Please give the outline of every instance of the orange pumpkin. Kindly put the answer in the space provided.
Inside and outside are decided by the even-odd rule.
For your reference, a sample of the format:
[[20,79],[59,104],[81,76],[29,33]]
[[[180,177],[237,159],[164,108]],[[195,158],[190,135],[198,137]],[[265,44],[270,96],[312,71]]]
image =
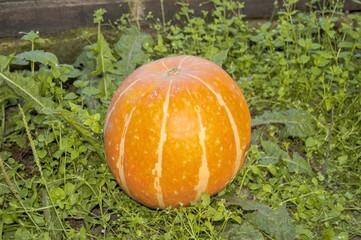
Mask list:
[[249,109],[241,90],[227,73],[217,65],[207,60],[192,56],[178,56],[165,58],[145,64],[129,75],[119,87],[112,99],[106,116],[104,133],[107,162],[114,176],[121,187],[127,194],[137,201],[151,208],[177,207],[181,205],[188,206],[190,202],[200,200],[201,194],[206,193],[213,195],[222,190],[238,172],[244,161],[245,153],[249,144],[251,132],[251,121]]

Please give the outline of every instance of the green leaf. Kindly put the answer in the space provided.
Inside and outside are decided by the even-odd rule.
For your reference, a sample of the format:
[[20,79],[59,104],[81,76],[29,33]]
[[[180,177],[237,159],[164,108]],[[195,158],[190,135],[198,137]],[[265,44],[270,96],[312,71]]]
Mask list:
[[100,89],[93,87],[85,87],[82,91],[82,93],[86,95],[87,96],[94,96],[100,93],[101,91]]
[[316,138],[312,137],[308,137],[305,142],[306,147],[308,147],[308,148],[316,146],[320,144],[320,141]]
[[267,165],[267,168],[270,173],[275,176],[276,176],[278,171],[276,167],[272,165]]
[[56,56],[52,53],[48,52],[44,52],[43,50],[36,50],[32,51],[23,52],[15,56],[15,58],[19,60],[24,60],[33,62],[37,62],[41,63],[45,65],[49,65],[53,66],[58,64],[58,60]]
[[310,57],[311,56],[305,55],[301,55],[300,58],[300,62],[303,64],[307,63],[309,61]]
[[205,215],[209,218],[213,220],[211,221],[219,221],[223,219],[224,219],[223,213],[210,206],[209,205],[205,212]]
[[296,234],[299,235],[305,235],[305,236],[309,238],[307,239],[312,239],[313,235],[311,231],[307,229],[303,228],[305,227],[301,225],[296,225]]
[[342,155],[337,158],[339,165],[345,165],[343,164],[347,163],[348,159],[348,155],[344,154],[346,155]]
[[258,189],[261,187],[259,185],[254,183],[250,183],[248,186],[249,189],[254,190]]
[[38,153],[38,157],[41,159],[45,157],[47,155],[47,151],[43,149],[42,150],[38,150],[37,153]]
[[214,53],[207,54],[205,57],[211,61],[215,63],[219,66],[222,67],[222,66],[226,59],[228,54],[229,49],[225,49],[227,50],[224,50]]
[[352,48],[354,45],[354,43],[346,41],[343,41],[337,44],[338,48]]
[[103,22],[104,18],[103,20],[103,16],[107,11],[108,10],[101,8],[100,8],[96,10],[93,15],[94,17],[93,22],[95,23],[99,23]]
[[27,33],[21,32],[21,33],[25,34],[25,35],[21,37],[21,40],[29,41],[39,43],[44,43],[45,41],[45,39],[40,38],[39,33],[40,32],[37,32],[31,31]]
[[242,207],[244,210],[253,211],[253,212],[246,214],[245,218],[254,226],[259,229],[265,232],[273,237],[278,240],[287,240],[295,238],[295,227],[291,224],[291,219],[286,209],[285,205],[283,205],[279,208],[275,210],[270,207],[254,201],[242,200],[244,201],[240,201],[238,205]]
[[281,240],[287,240],[295,238],[295,227],[291,223],[291,219],[286,209],[285,205],[282,205],[278,210],[274,210],[267,206],[257,207],[257,211],[246,215],[246,219],[251,223],[261,230],[266,232],[272,236],[276,239]]
[[64,187],[65,194],[68,196],[72,195],[74,193],[75,189],[75,185],[69,182],[67,182]]
[[300,109],[290,109],[282,112],[274,112],[266,111],[260,116],[255,117],[252,121],[252,128],[259,125],[274,124],[281,124],[285,126],[282,132],[284,137],[306,137],[314,135],[314,126],[312,120],[311,122],[311,117],[307,111]]
[[73,149],[69,152],[71,152],[71,158],[70,158],[72,161],[78,157],[79,156],[79,152],[75,149]]
[[307,41],[303,38],[299,38],[297,41],[298,44],[303,47],[307,47]]
[[330,59],[333,58],[332,52],[322,51],[318,51],[318,54],[322,57],[326,59]]
[[47,106],[41,101],[43,100],[41,99],[39,87],[40,89],[39,83],[35,81],[32,77],[26,76],[22,76],[17,72],[12,74],[8,77],[7,75],[0,73],[0,78],[3,78],[8,87],[10,87],[16,94],[19,99],[23,99],[26,100],[26,103],[29,104],[38,111],[40,111]]
[[315,76],[317,76],[323,72],[318,68],[316,67],[311,67],[311,73]]
[[6,213],[3,213],[2,215],[2,219],[3,223],[7,224],[11,224],[14,223],[14,220],[12,216]]
[[304,173],[310,175],[312,175],[312,169],[309,163],[302,157],[296,152],[293,153],[293,157],[292,159],[288,158],[289,159],[283,159],[287,162],[287,166],[290,172],[298,173],[300,174]]
[[257,175],[261,174],[261,172],[257,166],[255,165],[251,165],[251,167],[250,167],[253,173]]
[[259,33],[256,35],[250,36],[250,40],[257,43],[258,42],[265,39],[264,33]]
[[203,205],[208,206],[210,203],[210,195],[207,193],[202,193],[201,196],[201,201]]
[[315,50],[321,48],[321,44],[316,43],[312,43],[311,47],[310,48]]
[[97,42],[93,47],[94,52],[97,54],[96,61],[96,70],[91,73],[94,75],[99,75],[99,74],[107,72],[113,69],[113,64],[116,60],[112,54],[112,50],[110,48],[108,43],[101,32],[99,32]]
[[20,240],[26,240],[33,239],[33,237],[30,232],[25,228],[21,227],[17,229],[15,233],[14,238]]
[[115,64],[117,69],[116,73],[125,77],[135,70],[136,67],[143,64],[147,61],[148,57],[146,53],[143,49],[143,44],[153,45],[153,38],[149,34],[139,31],[139,29],[133,26],[132,28],[126,29],[122,35],[119,40],[114,46],[116,52],[120,57],[122,59]]
[[249,223],[250,223],[256,228],[265,232],[273,237],[278,240],[287,240],[295,238],[295,227],[291,222],[291,218],[288,213],[286,209],[286,205],[283,205],[277,209],[273,209],[268,206],[255,201],[246,200],[238,197],[230,197],[227,202],[228,205],[239,206],[245,211],[249,212],[245,214],[245,217]]
[[50,189],[50,196],[53,201],[61,200],[65,199],[65,195],[66,197],[64,190],[59,187],[55,187]]
[[12,54],[8,56],[0,55],[0,72],[2,72],[6,69],[7,69],[13,59],[15,55],[15,53]]
[[263,187],[263,191],[270,193],[272,192],[272,186],[269,184],[264,184]]
[[327,60],[327,59],[323,57],[318,55],[314,55],[314,64],[318,67],[322,67],[326,66],[329,62],[329,60]]
[[64,97],[64,100],[73,100],[77,98],[78,98],[78,94],[77,96],[74,92],[69,92],[71,93],[67,93]]
[[44,217],[42,216],[33,215],[32,217],[36,223],[40,226],[45,226],[45,224]]
[[266,30],[268,30],[271,26],[271,22],[269,21],[265,23],[261,26],[261,30],[264,32],[266,32]]
[[348,232],[342,232],[337,235],[339,236],[334,237],[333,240],[348,240],[349,239],[349,235]]
[[17,94],[12,89],[5,85],[1,85],[0,83],[0,103],[1,103],[6,100],[9,99],[13,98],[17,98]]
[[266,151],[265,152],[266,156],[262,157],[259,161],[260,164],[268,165],[269,164],[273,165],[279,162],[280,158],[289,158],[289,154],[285,151],[280,148],[278,144],[270,141],[264,140],[262,140],[261,143],[262,148]]
[[323,238],[321,239],[326,240],[332,240],[334,238],[335,234],[333,230],[329,229],[325,229],[324,231],[323,229],[322,236]]
[[263,240],[264,238],[261,232],[248,222],[244,222],[241,224],[239,224],[228,222],[225,228],[221,234],[220,236],[225,239],[232,240],[241,240],[239,239],[246,240]]
[[115,92],[116,88],[116,86],[111,82],[116,78],[112,77],[115,75],[108,74],[104,74],[104,75],[98,85],[97,91],[98,89],[99,95],[97,96],[101,97],[104,96],[107,100],[109,96],[109,92],[109,91],[114,92]]

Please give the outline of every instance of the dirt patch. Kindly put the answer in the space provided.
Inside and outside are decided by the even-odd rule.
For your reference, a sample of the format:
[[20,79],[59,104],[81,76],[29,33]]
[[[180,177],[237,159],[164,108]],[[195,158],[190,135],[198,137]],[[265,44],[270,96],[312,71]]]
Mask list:
[[[41,44],[36,44],[35,49],[47,51],[52,53],[56,55],[60,63],[72,64],[76,59],[82,51],[85,46],[89,44],[86,40],[81,38],[82,33],[85,31],[93,35],[90,39],[94,43],[96,40],[97,27],[91,28],[81,28],[59,33],[53,34],[46,34],[42,35],[40,32],[40,37],[46,39],[45,43]],[[8,55],[14,53],[19,53],[31,50],[31,43],[28,41],[20,40],[23,34],[19,34],[18,37],[12,37],[0,38],[0,55]],[[102,30],[103,33],[107,39],[112,40],[115,34],[112,30],[104,27]]]

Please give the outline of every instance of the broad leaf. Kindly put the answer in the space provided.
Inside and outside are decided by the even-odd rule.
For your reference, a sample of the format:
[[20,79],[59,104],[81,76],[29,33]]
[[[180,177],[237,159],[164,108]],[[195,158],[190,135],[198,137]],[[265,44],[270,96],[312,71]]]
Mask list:
[[148,57],[143,48],[143,44],[153,44],[153,38],[149,34],[141,32],[136,27],[132,27],[125,30],[121,37],[120,37],[118,42],[115,44],[114,48],[117,54],[120,56],[121,60],[116,63],[117,71],[116,73],[125,77],[131,73],[138,66],[143,64],[147,61]]
[[17,98],[17,95],[16,94],[12,89],[5,85],[1,85],[1,80],[0,82],[0,103],[1,103],[6,100],[12,98]]
[[4,80],[8,87],[14,91],[16,95],[19,99],[23,99],[25,100],[25,104],[29,104],[38,111],[40,111],[44,108],[46,107],[42,102],[41,96],[39,94],[39,83],[35,81],[32,77],[28,76],[24,76],[18,73],[14,73],[9,77],[1,73],[0,72],[0,77]]
[[44,43],[46,39],[44,39],[39,36],[39,32],[30,31],[30,32],[25,33],[21,32],[22,34],[26,34],[21,37],[21,40],[24,40],[36,43]]
[[14,236],[15,239],[22,240],[32,239],[34,237],[26,227],[20,227],[16,229]]
[[112,84],[112,83],[115,78],[113,76],[115,75],[108,74],[104,74],[104,75],[98,85],[97,89],[99,96],[100,97],[104,96],[106,98],[104,99],[109,99],[111,97],[110,93],[115,92],[117,87],[116,85]]
[[262,240],[264,239],[262,233],[258,230],[252,225],[248,222],[247,223],[246,221],[241,224],[232,223],[228,223],[220,236],[223,238],[230,240],[241,240],[239,239],[246,240]]
[[98,38],[97,42],[94,46],[93,44],[94,50],[97,54],[96,61],[96,70],[91,74],[95,75],[98,75],[105,72],[110,71],[113,69],[113,64],[116,60],[112,54],[112,52],[109,46],[102,33],[100,31],[98,34]]
[[290,109],[283,112],[273,112],[267,111],[263,114],[252,119],[252,126],[254,127],[259,125],[274,124],[281,124],[285,126],[282,133],[285,137],[291,136],[292,137],[306,137],[310,136],[314,134],[314,126],[311,120],[311,118],[308,112],[304,110],[300,109]]
[[8,68],[8,67],[15,55],[15,53],[12,54],[8,56],[0,55],[0,72],[2,72],[6,69]]
[[281,158],[289,158],[289,154],[285,151],[280,148],[279,145],[273,142],[265,140],[261,140],[261,145],[262,147],[265,151],[266,156],[262,157],[259,161],[260,164],[266,164],[264,165],[273,164],[271,165],[278,163]]
[[219,66],[222,67],[223,64],[227,57],[229,50],[230,49],[228,49],[213,53],[211,53],[211,52],[207,54],[206,55],[205,57],[211,61],[215,63]]
[[284,204],[279,209],[272,209],[271,207],[262,204],[258,202],[241,199],[235,198],[230,199],[229,205],[235,205],[239,206],[244,210],[249,212],[244,216],[247,220],[250,223],[256,228],[265,232],[274,238],[278,240],[289,240],[295,238],[295,228],[291,222],[291,218],[288,213]]
[[15,56],[15,59],[20,60],[24,60],[33,62],[37,62],[45,65],[49,65],[53,66],[58,64],[58,60],[56,56],[52,53],[48,52],[44,52],[43,50],[33,50],[35,51],[31,51],[23,52]]
[[295,238],[295,227],[291,223],[291,219],[284,205],[282,205],[278,210],[274,210],[267,206],[263,206],[256,209],[257,211],[246,215],[247,220],[258,228],[266,232],[272,236],[276,239],[281,240],[287,240]]
[[291,158],[289,154],[286,151],[282,150],[278,144],[270,141],[265,140],[261,140],[261,145],[265,152],[265,156],[262,157],[259,161],[260,164],[268,165],[269,164],[273,165],[279,162],[279,160],[286,162],[288,169],[291,173],[296,173],[303,174],[303,173],[311,175],[312,173],[312,169],[309,163],[302,157],[296,152],[293,153],[293,157]]
[[304,173],[311,175],[312,173],[312,169],[309,163],[302,157],[296,152],[293,153],[293,157],[292,159],[288,158],[283,160],[287,162],[287,166],[290,172],[299,173],[301,174]]

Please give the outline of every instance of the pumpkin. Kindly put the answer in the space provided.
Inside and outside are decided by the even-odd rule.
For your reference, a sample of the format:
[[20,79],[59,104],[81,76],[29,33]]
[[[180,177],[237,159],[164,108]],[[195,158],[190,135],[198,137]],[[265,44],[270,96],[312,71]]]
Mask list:
[[110,169],[116,180],[124,191],[135,200],[151,208],[160,208],[186,206],[192,202],[200,200],[202,192],[213,195],[222,190],[238,172],[244,162],[245,154],[249,144],[251,132],[251,117],[246,101],[240,89],[230,76],[221,68],[213,62],[194,56],[175,56],[157,60],[141,66],[126,78],[119,87],[111,100],[105,120],[104,136],[106,157]]

